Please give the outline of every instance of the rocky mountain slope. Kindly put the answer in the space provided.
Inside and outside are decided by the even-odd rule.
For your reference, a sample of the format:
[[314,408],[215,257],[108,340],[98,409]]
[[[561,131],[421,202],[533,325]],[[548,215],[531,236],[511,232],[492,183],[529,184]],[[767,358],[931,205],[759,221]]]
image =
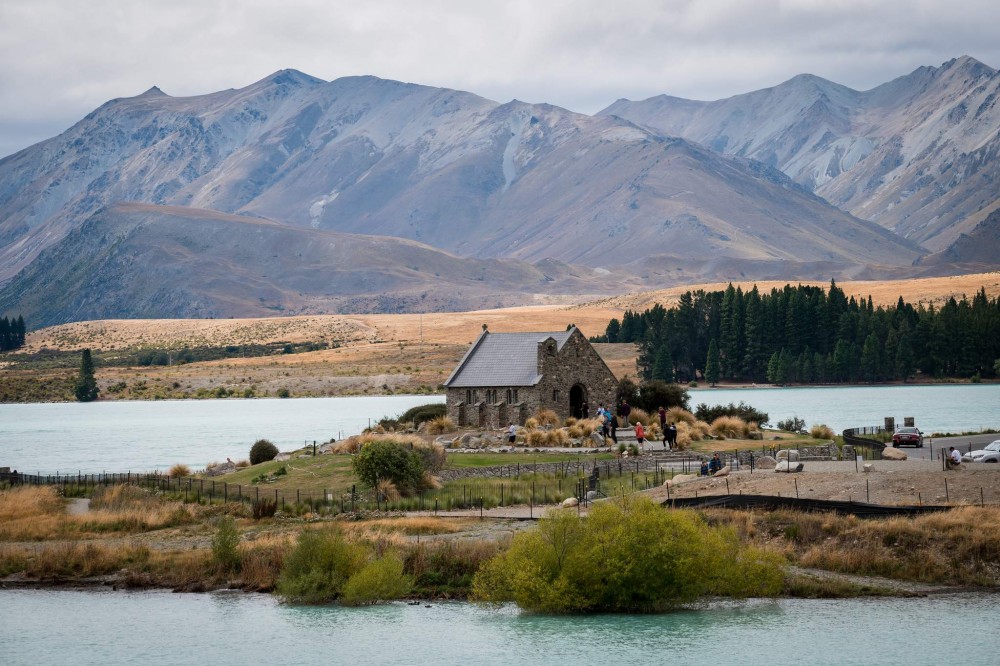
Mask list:
[[[301,312],[463,308],[530,301],[534,294],[607,293],[638,282],[650,288],[703,280],[874,278],[956,269],[954,262],[911,267],[927,250],[881,226],[839,210],[820,196],[850,170],[845,156],[838,176],[813,183],[792,169],[800,132],[812,131],[799,94],[784,91],[786,110],[776,113],[769,158],[756,143],[739,150],[701,135],[693,137],[732,156],[669,134],[704,120],[694,102],[684,123],[657,129],[648,117],[587,116],[544,104],[497,103],[469,93],[366,77],[351,77],[328,82],[286,69],[245,88],[186,98],[170,97],[155,87],[140,96],[109,101],[61,135],[0,160],[0,311],[35,313],[33,325],[100,316],[248,316],[264,311]],[[885,146],[852,133],[856,99],[867,95],[801,76],[787,86],[822,91],[826,111],[821,124],[844,132],[838,151],[858,156],[855,169]],[[321,232],[348,233],[338,243],[352,251],[331,256]],[[739,127],[744,143],[760,117]],[[984,85],[993,81],[992,71],[974,69]],[[989,161],[969,181],[990,176]],[[310,256],[308,276],[295,256]]]
[[999,72],[967,56],[933,67],[925,67],[868,91],[860,92],[811,75],[801,75],[775,87],[708,103],[661,96],[639,101],[618,100],[600,114],[621,117],[653,130],[699,142],[723,154],[753,158],[780,169],[792,179],[852,214],[872,221],[932,250],[943,250],[1000,206],[1000,81]]
[[287,314],[461,310],[529,303],[542,294],[614,294],[639,287],[639,281],[609,271],[574,267],[550,259],[533,264],[513,259],[464,259],[410,240],[316,230],[245,216],[237,216],[201,209],[126,203],[95,213],[79,228],[45,251],[0,292],[0,310],[18,310],[36,327],[69,321],[118,318],[270,316]]

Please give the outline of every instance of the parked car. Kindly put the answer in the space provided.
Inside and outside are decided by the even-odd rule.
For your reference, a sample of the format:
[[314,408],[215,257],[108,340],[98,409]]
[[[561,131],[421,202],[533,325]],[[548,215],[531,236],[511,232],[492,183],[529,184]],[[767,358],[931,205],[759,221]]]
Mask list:
[[899,447],[905,445],[911,445],[919,448],[923,448],[923,440],[922,433],[915,427],[901,427],[892,435],[892,447]]
[[996,463],[1000,463],[1000,440],[996,440],[987,445],[984,449],[973,451],[962,456],[962,461],[967,462]]

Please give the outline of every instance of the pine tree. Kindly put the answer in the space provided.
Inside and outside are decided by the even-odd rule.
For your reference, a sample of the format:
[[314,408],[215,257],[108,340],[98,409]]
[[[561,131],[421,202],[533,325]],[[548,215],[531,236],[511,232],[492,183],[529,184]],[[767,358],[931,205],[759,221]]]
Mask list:
[[779,381],[780,375],[780,357],[779,352],[774,352],[769,360],[767,368],[767,380],[772,383],[782,383]]
[[914,356],[908,333],[904,333],[900,338],[897,348],[895,359],[895,371],[897,376],[905,381],[914,373]]
[[878,351],[878,337],[873,333],[869,333],[867,338],[865,338],[865,345],[861,352],[861,378],[868,382],[872,382],[878,379],[879,364]]
[[720,376],[720,362],[718,346],[714,337],[710,342],[707,357],[705,373],[705,377],[710,386],[714,386],[718,383]]
[[83,349],[80,370],[75,386],[74,392],[78,401],[83,402],[93,401],[97,399],[99,391],[94,373],[94,367],[90,349]]
[[674,374],[673,361],[669,351],[668,346],[664,344],[660,346],[656,354],[655,361],[652,372],[652,379],[670,383],[674,383]]

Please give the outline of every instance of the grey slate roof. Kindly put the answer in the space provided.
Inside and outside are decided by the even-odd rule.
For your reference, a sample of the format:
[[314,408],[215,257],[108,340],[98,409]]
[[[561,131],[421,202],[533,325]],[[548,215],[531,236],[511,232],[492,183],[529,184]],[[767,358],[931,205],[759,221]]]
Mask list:
[[560,350],[572,334],[572,330],[559,332],[491,333],[484,331],[466,354],[456,369],[445,383],[449,388],[481,387],[532,386],[542,378],[537,371],[537,343],[552,337]]

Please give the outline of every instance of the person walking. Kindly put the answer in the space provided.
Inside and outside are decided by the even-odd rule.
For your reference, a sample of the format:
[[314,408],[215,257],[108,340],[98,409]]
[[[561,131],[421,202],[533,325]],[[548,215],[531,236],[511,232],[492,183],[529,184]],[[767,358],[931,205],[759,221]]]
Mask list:
[[619,425],[617,417],[611,415],[609,423],[610,435],[616,447],[618,444],[617,434],[616,431]]
[[640,451],[643,445],[645,436],[645,431],[642,422],[637,422],[635,429],[635,434]]
[[622,414],[623,418],[622,427],[629,427],[630,423],[629,418],[631,411],[631,407],[626,400],[622,400]]

